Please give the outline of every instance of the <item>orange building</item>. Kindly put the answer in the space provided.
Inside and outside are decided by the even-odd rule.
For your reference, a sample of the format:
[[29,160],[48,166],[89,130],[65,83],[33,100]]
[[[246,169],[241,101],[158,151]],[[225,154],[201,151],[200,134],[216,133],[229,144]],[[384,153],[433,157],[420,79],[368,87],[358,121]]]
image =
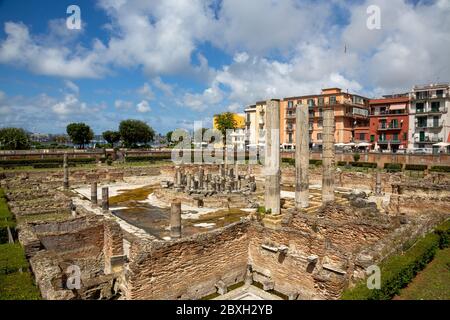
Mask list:
[[329,106],[333,107],[335,118],[335,143],[348,143],[352,142],[356,143],[369,141],[369,99],[361,96],[344,92],[338,88],[328,88],[322,90],[321,94],[284,98],[280,103],[280,141],[284,149],[294,149],[295,143],[295,109],[298,104],[304,104],[308,106],[309,112],[309,129],[310,143],[313,147],[322,145],[323,113],[323,108]]

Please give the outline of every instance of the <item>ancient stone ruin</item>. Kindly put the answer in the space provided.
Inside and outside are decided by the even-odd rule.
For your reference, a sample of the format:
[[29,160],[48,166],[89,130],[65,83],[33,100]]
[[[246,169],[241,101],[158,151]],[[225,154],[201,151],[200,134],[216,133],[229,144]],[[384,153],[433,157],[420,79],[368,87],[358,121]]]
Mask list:
[[343,172],[335,169],[333,161],[332,110],[324,110],[323,167],[310,166],[307,136],[307,106],[297,106],[296,164],[292,167],[279,163],[279,137],[276,133],[279,102],[271,99],[268,103],[267,122],[266,139],[271,141],[266,150],[264,165],[191,165],[173,165],[114,168],[100,166],[94,169],[64,168],[60,171],[7,172],[0,180],[1,187],[5,189],[9,205],[18,220],[18,239],[24,247],[42,297],[48,299],[238,299],[248,296],[269,299],[338,299],[344,289],[364,277],[367,267],[403,250],[405,243],[411,243],[450,216],[450,180],[448,176],[430,173],[424,179],[412,180],[402,173],[372,172]]

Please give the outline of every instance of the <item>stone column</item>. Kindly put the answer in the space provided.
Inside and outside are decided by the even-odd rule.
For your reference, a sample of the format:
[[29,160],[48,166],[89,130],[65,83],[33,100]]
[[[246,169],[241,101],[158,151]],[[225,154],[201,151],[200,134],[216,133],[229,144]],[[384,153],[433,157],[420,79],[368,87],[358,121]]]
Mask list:
[[332,107],[327,107],[323,109],[323,141],[322,162],[323,166],[322,189],[322,202],[323,204],[334,201],[334,172],[333,174],[334,166],[334,112]]
[[179,166],[176,166],[175,169],[176,170],[175,177],[175,187],[178,188],[181,186],[181,170]]
[[280,214],[280,131],[280,109],[279,100],[268,100],[266,109],[265,156],[265,165],[264,169],[265,173],[265,206],[266,210],[270,210],[272,215],[276,215]]
[[309,163],[309,123],[308,106],[299,104],[296,108],[296,137],[295,135],[296,143],[295,157],[296,175],[296,182],[295,201],[297,209],[306,208],[309,206],[309,179],[308,175]]
[[191,188],[191,175],[192,174],[188,173],[186,175],[186,189],[188,192]]
[[96,204],[98,203],[97,190],[97,182],[93,182],[91,185],[91,202],[92,204]]
[[69,188],[69,174],[68,161],[68,157],[67,153],[64,153],[63,160],[63,169],[64,173],[63,184],[65,190],[68,190]]
[[199,180],[199,189],[201,190],[203,189],[204,177],[204,170],[200,165],[199,170],[198,176]]
[[109,210],[109,188],[107,187],[103,187],[102,190],[102,210],[106,211]]
[[180,200],[176,200],[171,203],[170,225],[170,237],[173,238],[181,238],[181,202]]
[[377,195],[381,195],[382,193],[381,176],[381,174],[378,170],[376,173],[376,177],[375,194]]

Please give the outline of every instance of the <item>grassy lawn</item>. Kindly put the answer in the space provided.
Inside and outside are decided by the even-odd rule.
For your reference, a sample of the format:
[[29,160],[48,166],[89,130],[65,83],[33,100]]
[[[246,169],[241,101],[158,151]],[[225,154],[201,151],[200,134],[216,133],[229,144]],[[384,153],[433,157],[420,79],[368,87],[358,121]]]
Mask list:
[[450,300],[450,248],[445,249],[437,252],[433,261],[428,264],[424,270],[420,272],[406,288],[402,289],[399,296],[395,297],[395,299],[402,300]]
[[31,274],[28,272],[19,273],[21,272],[16,272],[16,273],[5,275],[0,275],[0,300],[39,300],[40,298],[39,290],[37,288],[34,284]]

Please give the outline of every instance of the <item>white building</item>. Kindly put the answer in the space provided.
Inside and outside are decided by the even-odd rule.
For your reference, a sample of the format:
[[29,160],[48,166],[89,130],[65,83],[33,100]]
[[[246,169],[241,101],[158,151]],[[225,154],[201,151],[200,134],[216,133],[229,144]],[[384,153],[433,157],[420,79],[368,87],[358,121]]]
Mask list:
[[261,101],[253,105],[248,106],[245,110],[245,147],[261,147],[265,146],[265,119],[266,101]]
[[433,149],[436,153],[440,148],[438,144],[439,142],[441,147],[450,142],[450,115],[448,111],[450,106],[450,84],[433,84],[422,86],[414,86],[411,95],[411,104],[409,118],[409,140],[408,149],[419,148]]

